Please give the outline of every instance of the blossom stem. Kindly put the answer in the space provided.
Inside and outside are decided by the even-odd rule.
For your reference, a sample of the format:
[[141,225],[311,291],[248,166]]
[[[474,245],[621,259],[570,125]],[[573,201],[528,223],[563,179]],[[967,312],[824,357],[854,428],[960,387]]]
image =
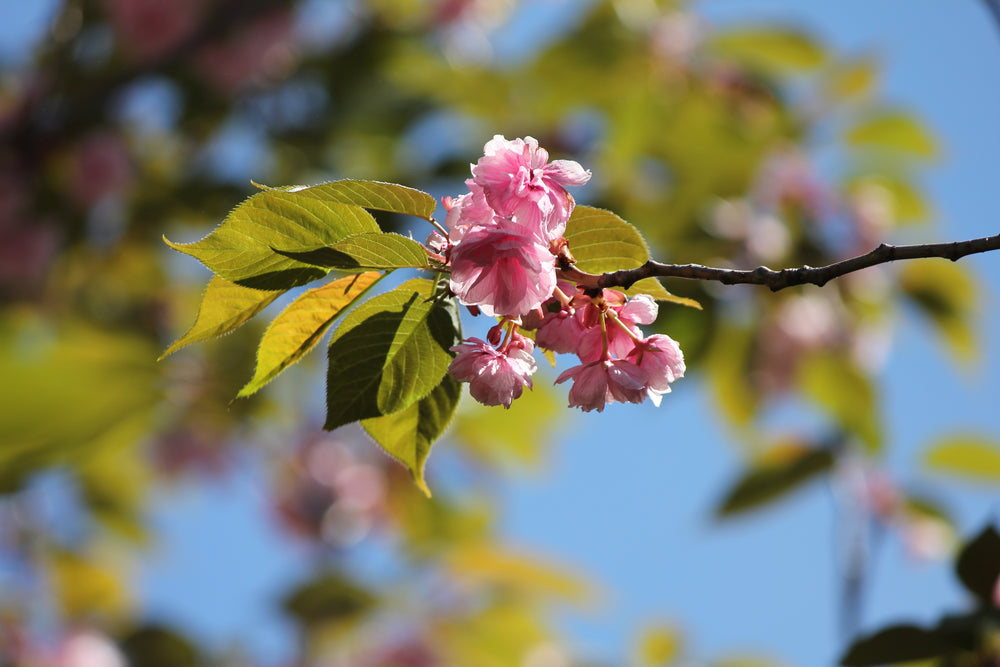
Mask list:
[[443,226],[433,217],[430,217],[426,219],[433,227],[447,239],[449,235],[449,231]]
[[617,313],[612,309],[608,309],[607,315],[612,318],[617,325],[624,330],[633,341],[638,342],[642,340],[641,336],[636,335],[635,332],[622,322]]

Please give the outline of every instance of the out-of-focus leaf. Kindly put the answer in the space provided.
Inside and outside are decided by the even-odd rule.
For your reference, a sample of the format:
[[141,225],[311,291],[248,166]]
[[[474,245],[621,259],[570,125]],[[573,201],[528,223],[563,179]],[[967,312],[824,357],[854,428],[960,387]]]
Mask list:
[[930,630],[912,625],[896,625],[884,629],[873,634],[855,641],[840,660],[840,664],[850,667],[865,667],[930,659],[949,653],[953,649],[936,630]]
[[358,234],[333,245],[306,250],[286,251],[276,247],[278,253],[290,258],[317,266],[345,271],[360,271],[368,269],[429,268],[428,257],[422,246],[413,240],[394,233],[373,232]]
[[823,83],[823,87],[827,94],[835,100],[842,100],[867,95],[876,86],[879,70],[878,64],[873,58],[863,58],[840,63],[831,68]]
[[857,368],[852,360],[844,356],[827,353],[816,353],[804,358],[801,362],[798,371],[798,385],[804,393],[836,420],[845,431],[854,435],[873,453],[882,447],[882,432],[877,394],[870,378]]
[[127,588],[114,570],[70,552],[60,551],[53,553],[48,564],[57,601],[62,612],[69,619],[86,619],[96,615],[114,618],[122,616],[128,609],[130,601]]
[[592,594],[585,582],[578,577],[568,574],[565,568],[545,563],[535,559],[507,552],[493,544],[471,543],[451,549],[444,559],[449,571],[459,578],[473,582],[503,587],[525,595],[536,595],[555,596],[566,601],[583,604],[591,600]]
[[285,598],[284,609],[306,627],[321,624],[350,624],[357,621],[375,607],[377,600],[370,592],[358,586],[348,578],[336,573],[329,573],[320,576],[295,589]]
[[174,630],[160,625],[146,625],[132,631],[119,641],[130,667],[200,667],[204,663],[193,643]]
[[905,295],[935,326],[938,332],[951,351],[959,360],[968,362],[975,358],[978,348],[975,331],[975,315],[979,291],[976,282],[965,268],[955,263],[942,260],[906,262],[899,272],[900,285]]
[[803,446],[797,443],[787,443],[773,448],[764,459],[756,463],[733,484],[716,510],[716,515],[722,519],[756,509],[780,499],[808,482],[829,471],[835,463],[835,457],[829,449],[817,449]]
[[995,438],[984,436],[965,435],[946,437],[935,442],[924,452],[924,464],[934,471],[948,473],[975,480],[991,482],[1000,482],[1000,445]]
[[711,39],[711,46],[720,54],[737,60],[752,67],[759,68],[769,72],[783,72],[807,70],[813,69],[823,64],[827,57],[822,47],[811,37],[800,31],[786,28],[768,26],[736,29],[718,33]]
[[742,329],[735,327],[725,327],[717,330],[709,351],[707,370],[709,383],[717,408],[736,425],[744,426],[750,423],[756,414],[759,406],[759,397],[748,382],[753,346],[752,332],[748,329]]
[[341,278],[321,287],[307,290],[277,316],[264,333],[257,354],[257,364],[254,376],[240,391],[238,397],[244,397],[253,394],[310,351],[342,312],[370,289],[383,275],[376,272],[366,272]]
[[423,279],[414,279],[388,293],[376,296],[352,311],[335,331],[330,345],[327,390],[328,411],[325,428],[330,430],[351,422],[391,414],[405,408],[429,394],[442,381],[452,357],[449,348],[458,342],[460,327],[454,300],[432,301],[434,283]]
[[1000,574],[1000,533],[992,526],[987,526],[981,533],[964,546],[956,562],[956,573],[965,588],[975,596],[982,605],[995,605],[994,595]]
[[847,130],[845,137],[848,144],[859,147],[887,150],[929,159],[936,157],[939,151],[935,138],[922,122],[908,112],[900,111],[885,111],[861,120]]
[[880,199],[873,204],[887,206],[893,221],[901,223],[926,221],[932,216],[931,207],[920,190],[902,177],[879,174],[850,179],[845,186],[848,196],[856,200],[866,197]]
[[[594,274],[639,267],[649,259],[648,247],[638,230],[612,212],[587,206],[576,206],[567,224],[565,235],[570,250],[577,261],[577,268]],[[626,293],[630,295],[645,293],[658,300],[699,308],[699,304],[692,299],[672,295],[654,278],[648,278],[635,283]]]
[[445,656],[442,665],[467,665],[479,667],[507,667],[526,664],[530,650],[536,650],[550,639],[543,624],[535,611],[520,604],[502,602],[486,608],[471,617],[464,617],[441,622],[432,632],[433,645],[439,648]]
[[644,630],[640,636],[638,643],[638,650],[639,664],[643,667],[665,667],[673,662],[679,657],[683,642],[680,634],[677,629],[668,625],[658,625]]
[[150,342],[127,333],[112,333],[76,322],[64,322],[57,331],[39,319],[8,317],[0,321],[0,401],[3,406],[0,415],[0,492],[15,490],[34,471],[57,464],[74,465],[86,460],[94,443],[115,434],[129,435],[117,428],[125,422],[137,424],[131,433],[141,429],[140,422],[148,423],[161,396],[160,377],[155,360],[156,349]]
[[317,187],[293,191],[269,190],[255,194],[236,207],[217,228],[204,238],[194,243],[180,244],[164,239],[173,248],[196,258],[220,277],[247,287],[268,290],[281,290],[305,284],[325,275],[327,270],[291,258],[276,252],[276,248],[286,252],[305,251],[334,244],[356,234],[380,231],[373,217],[362,207],[337,202],[338,193]]
[[192,343],[210,339],[231,332],[245,323],[280,296],[284,290],[270,291],[253,289],[229,282],[218,276],[213,276],[206,287],[195,323],[186,333],[168,347],[160,356],[161,360],[181,348]]
[[401,463],[410,471],[415,483],[428,496],[432,495],[424,479],[424,467],[432,445],[444,432],[451,421],[461,397],[461,385],[446,374],[440,384],[425,397],[396,413],[361,421],[362,427],[384,450]]
[[565,411],[560,409],[551,383],[536,381],[532,390],[526,392],[512,404],[509,410],[500,410],[473,402],[466,403],[455,418],[454,434],[459,446],[467,449],[475,456],[492,463],[516,463],[530,465],[536,463],[546,451],[553,432]]

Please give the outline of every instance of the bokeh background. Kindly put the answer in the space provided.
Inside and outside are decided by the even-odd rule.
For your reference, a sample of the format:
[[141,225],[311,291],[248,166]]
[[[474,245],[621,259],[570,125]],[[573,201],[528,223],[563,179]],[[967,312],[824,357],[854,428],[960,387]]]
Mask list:
[[[232,400],[253,371],[255,346],[276,304],[235,334],[156,359],[194,320],[207,271],[160,241],[200,239],[260,182],[275,185],[352,178],[394,181],[442,195],[456,194],[490,136],[535,136],[554,156],[578,160],[595,174],[577,201],[614,210],[642,230],[659,260],[737,267],[816,265],[866,251],[881,241],[930,242],[985,236],[996,232],[1000,33],[985,2],[917,0],[492,1],[488,0],[43,0],[6,5],[0,27],[0,642],[0,664],[112,667],[118,665],[341,665],[383,667],[450,665],[832,665],[855,637],[902,618],[926,623],[969,605],[951,565],[958,544],[996,518],[1000,456],[998,260],[991,254],[870,269],[824,287],[781,291],[669,281],[668,290],[700,300],[703,311],[664,304],[656,327],[681,342],[689,372],[660,406],[612,406],[601,415],[568,411],[552,370],[509,413],[467,402],[428,462],[430,501],[357,429],[322,433],[325,360],[318,350],[251,399]],[[420,221],[386,218],[384,225],[425,237]],[[466,317],[468,332],[488,326]]]

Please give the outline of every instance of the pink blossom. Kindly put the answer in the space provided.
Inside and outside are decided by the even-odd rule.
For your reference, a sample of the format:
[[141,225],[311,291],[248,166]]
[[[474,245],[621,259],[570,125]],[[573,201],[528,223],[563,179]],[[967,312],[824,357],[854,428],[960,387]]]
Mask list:
[[495,227],[474,228],[467,232],[460,243],[452,249],[451,262],[450,288],[464,304],[479,306],[487,315],[517,317],[537,307],[551,296],[556,283],[555,256],[535,238],[508,224]]
[[[611,357],[623,359],[633,350],[635,339],[642,337],[642,332],[636,324],[650,324],[655,320],[658,310],[658,306],[651,296],[643,294],[637,295],[626,301],[624,293],[613,290],[605,289],[601,295],[610,310],[614,311],[614,315],[609,315],[606,324],[606,334],[608,342],[608,353]],[[597,322],[600,312],[598,306],[590,305],[579,315],[586,329],[580,341],[577,352],[583,362],[598,360],[603,352],[603,336]],[[587,324],[591,319],[595,320],[594,324]]]
[[648,373],[637,365],[625,360],[603,360],[575,366],[562,373],[556,380],[557,385],[572,377],[573,385],[569,393],[569,407],[579,407],[585,411],[595,410],[602,412],[606,403],[623,402],[642,403],[647,395]]
[[131,54],[141,61],[149,61],[161,57],[181,44],[195,29],[202,10],[202,0],[105,0],[112,27]]
[[470,392],[477,401],[486,405],[502,405],[508,409],[513,400],[521,396],[524,386],[533,387],[531,376],[536,370],[537,366],[531,354],[534,346],[531,340],[514,334],[514,339],[503,352],[478,338],[468,339],[450,349],[458,354],[449,365],[449,372],[455,380],[470,383]]
[[484,148],[485,155],[472,168],[474,180],[483,190],[487,202],[501,216],[514,219],[518,223],[531,229],[539,238],[548,243],[562,236],[575,203],[564,187],[582,185],[589,180],[591,174],[575,161],[557,160],[549,163],[547,150],[540,148],[534,138],[507,140],[501,135],[496,135]]
[[456,198],[446,198],[445,205],[447,212],[445,223],[450,231],[449,238],[451,243],[458,244],[471,226],[494,226],[494,212],[487,202],[482,188],[471,179],[467,179],[466,184],[469,188],[469,192]]
[[650,399],[655,405],[659,406],[662,394],[671,392],[669,384],[683,376],[686,369],[682,352],[678,344],[668,336],[661,334],[654,334],[644,340],[636,342],[633,351],[627,356],[627,360],[635,364],[646,372],[649,378],[646,386]]

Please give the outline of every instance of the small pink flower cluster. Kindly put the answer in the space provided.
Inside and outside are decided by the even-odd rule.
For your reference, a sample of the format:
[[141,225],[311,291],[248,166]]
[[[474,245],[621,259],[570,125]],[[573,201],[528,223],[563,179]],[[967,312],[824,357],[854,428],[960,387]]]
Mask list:
[[[637,324],[651,324],[657,315],[656,301],[644,294],[628,300],[622,292],[586,290],[559,278],[557,257],[566,243],[562,237],[576,202],[564,187],[586,184],[591,174],[575,161],[562,160],[548,161],[548,153],[531,137],[509,141],[497,134],[484,148],[485,155],[472,168],[473,177],[465,182],[470,192],[456,198],[445,197],[447,238],[435,233],[427,243],[450,269],[450,289],[464,305],[500,319],[484,341],[473,337],[451,348],[457,355],[448,370],[455,379],[470,383],[470,393],[483,404],[508,406],[523,393],[523,386],[532,387],[531,376],[537,368],[532,355],[535,344],[552,352],[577,354],[582,363],[561,374],[556,383],[574,379],[569,396],[570,407],[602,411],[606,403],[621,402],[641,403],[648,396],[657,406],[672,382],[684,374],[683,356],[676,342],[661,333],[644,338]],[[518,332],[518,328],[537,331],[534,341]]]

